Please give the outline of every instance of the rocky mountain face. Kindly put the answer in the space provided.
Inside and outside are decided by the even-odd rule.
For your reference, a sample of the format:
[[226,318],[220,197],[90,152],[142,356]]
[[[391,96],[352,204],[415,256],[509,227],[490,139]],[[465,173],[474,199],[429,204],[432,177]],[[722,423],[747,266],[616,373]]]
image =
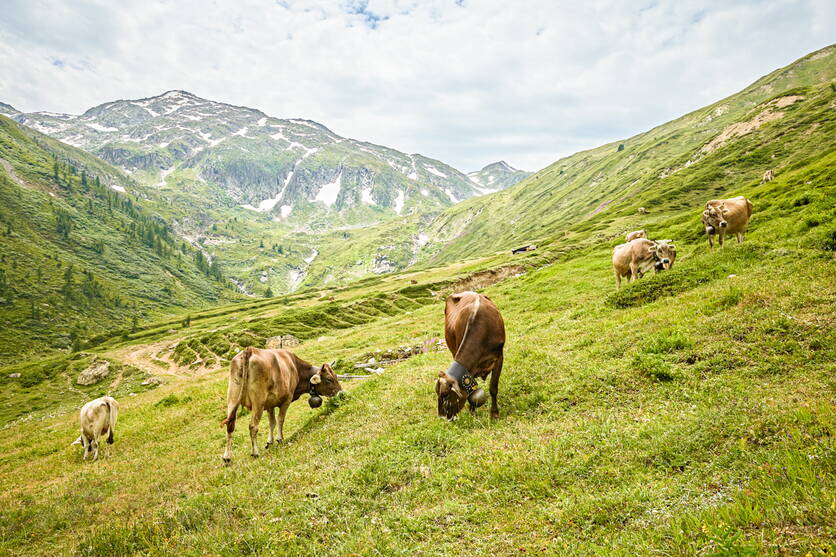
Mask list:
[[445,163],[419,155],[411,155],[369,143],[340,137],[321,124],[309,120],[272,118],[258,110],[206,100],[184,91],[169,91],[159,96],[142,99],[113,101],[90,109],[80,116],[42,112],[23,114],[16,111],[11,114],[18,122],[97,155],[132,174],[139,182],[162,188],[178,174],[209,185],[215,190],[212,197],[221,205],[233,203],[257,212],[268,212],[278,220],[291,218],[295,213],[308,215],[310,207],[339,212],[363,206],[383,211],[378,217],[401,215],[426,207],[441,208],[481,193],[485,188]]
[[12,117],[18,114],[20,112],[10,105],[0,102],[0,114],[4,115],[8,117]]
[[480,193],[490,193],[508,188],[528,177],[531,173],[514,168],[504,161],[499,161],[485,166],[480,170],[467,173],[467,175],[476,185]]

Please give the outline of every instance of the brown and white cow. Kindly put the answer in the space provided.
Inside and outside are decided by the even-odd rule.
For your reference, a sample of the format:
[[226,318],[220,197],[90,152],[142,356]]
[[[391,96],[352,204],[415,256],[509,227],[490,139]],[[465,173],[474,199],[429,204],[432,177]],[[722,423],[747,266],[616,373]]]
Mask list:
[[[269,421],[269,432],[265,448],[270,448],[274,442],[283,443],[283,425],[289,405],[305,393],[310,394],[309,404],[314,408],[322,404],[321,396],[333,396],[343,390],[330,364],[319,367],[311,365],[287,350],[248,347],[234,357],[230,365],[230,373],[227,397],[227,418],[221,423],[227,427],[227,441],[223,459],[226,464],[231,461],[232,434],[234,430],[238,406],[242,405],[251,411],[251,418],[249,427],[253,457],[259,457],[257,435],[262,412],[267,410]],[[275,410],[279,407],[278,438],[274,435],[276,424]]]
[[707,202],[702,215],[702,220],[708,239],[710,248],[714,247],[713,239],[714,233],[718,234],[718,243],[723,247],[725,234],[735,234],[739,244],[744,240],[749,221],[752,214],[753,206],[750,200],[743,196],[738,197],[722,200],[711,200]]
[[504,322],[497,307],[488,297],[471,291],[448,295],[445,307],[445,340],[454,360],[446,372],[439,372],[436,384],[438,415],[451,421],[468,402],[472,413],[485,402],[486,396],[476,383],[477,378],[485,380],[490,373],[491,417],[496,419],[499,415],[497,401],[499,378],[502,370],[505,339]]
[[[86,460],[91,453],[94,461],[98,459],[100,439],[107,433],[107,444],[112,445],[114,441],[114,430],[118,416],[118,402],[110,396],[103,396],[85,404],[80,411],[80,423],[81,435],[72,444],[81,444],[84,449],[83,459]],[[106,454],[110,457],[109,445],[106,450]]]
[[647,238],[647,233],[643,230],[639,230],[627,233],[625,237],[625,242],[629,242],[637,238]]
[[627,243],[616,246],[613,251],[612,262],[618,288],[620,288],[622,277],[628,277],[630,281],[640,278],[651,269],[655,272],[669,269],[673,266],[676,256],[676,246],[669,240],[652,241],[645,238],[637,238]]

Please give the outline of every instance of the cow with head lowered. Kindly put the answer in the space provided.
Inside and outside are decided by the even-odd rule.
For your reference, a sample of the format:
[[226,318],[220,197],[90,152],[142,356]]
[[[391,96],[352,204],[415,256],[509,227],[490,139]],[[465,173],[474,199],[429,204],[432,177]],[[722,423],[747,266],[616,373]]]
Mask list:
[[654,241],[644,238],[636,238],[627,243],[616,246],[613,251],[612,262],[618,288],[620,288],[622,277],[628,277],[629,281],[636,280],[651,270],[657,272],[670,269],[673,265],[676,258],[676,248],[671,240]]
[[[327,363],[319,367],[311,365],[289,351],[280,349],[262,349],[248,347],[234,357],[230,365],[230,373],[227,397],[227,417],[221,423],[227,427],[227,440],[223,460],[228,464],[231,460],[232,433],[235,427],[237,409],[241,404],[252,412],[249,427],[251,442],[251,456],[259,457],[257,438],[262,411],[268,411],[269,429],[266,448],[270,448],[274,442],[283,443],[283,425],[289,405],[304,394],[310,394],[309,405],[314,408],[321,405],[323,396],[333,396],[343,390],[331,366]],[[278,438],[273,434],[277,423],[274,410],[279,407]]]
[[743,196],[722,200],[711,200],[707,202],[702,215],[702,220],[708,239],[710,248],[714,247],[713,237],[717,234],[720,247],[724,245],[725,234],[735,234],[739,243],[743,242],[752,213],[753,206],[750,200]]
[[452,421],[467,403],[473,412],[486,401],[486,395],[477,383],[477,379],[486,379],[490,374],[491,418],[497,418],[499,414],[497,402],[498,385],[503,363],[503,351],[505,343],[505,331],[504,322],[497,307],[488,297],[474,292],[468,291],[447,296],[445,307],[445,340],[454,360],[447,370],[440,372],[436,380],[437,406],[438,416]]
[[643,230],[639,230],[627,233],[625,237],[625,242],[629,242],[637,238],[647,238],[646,230],[641,229]]

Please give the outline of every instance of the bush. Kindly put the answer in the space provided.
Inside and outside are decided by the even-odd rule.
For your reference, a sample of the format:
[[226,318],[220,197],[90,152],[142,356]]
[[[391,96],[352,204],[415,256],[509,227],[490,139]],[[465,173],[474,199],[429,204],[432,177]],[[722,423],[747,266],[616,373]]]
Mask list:
[[645,345],[642,350],[644,353],[651,354],[671,353],[675,351],[690,348],[693,344],[684,332],[677,330],[664,331],[652,337]]
[[637,371],[649,378],[657,381],[664,382],[672,381],[674,378],[671,365],[658,354],[639,353],[634,356],[632,363],[633,368]]

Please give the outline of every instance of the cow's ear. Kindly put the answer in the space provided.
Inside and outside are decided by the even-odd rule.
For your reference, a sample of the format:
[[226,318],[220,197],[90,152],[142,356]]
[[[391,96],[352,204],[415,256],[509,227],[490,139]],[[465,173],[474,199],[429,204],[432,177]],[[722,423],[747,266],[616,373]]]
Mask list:
[[320,374],[322,370],[318,370],[309,380],[311,384],[316,385],[320,383],[322,379]]

